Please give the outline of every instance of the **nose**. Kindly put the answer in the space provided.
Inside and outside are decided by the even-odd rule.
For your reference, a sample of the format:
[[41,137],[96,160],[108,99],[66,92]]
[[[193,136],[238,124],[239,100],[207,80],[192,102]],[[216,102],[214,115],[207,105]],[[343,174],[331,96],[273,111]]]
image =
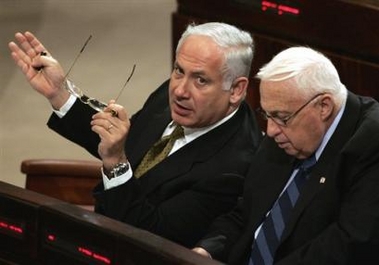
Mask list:
[[269,137],[273,138],[281,133],[281,127],[270,118],[268,118],[267,121],[267,128],[266,132]]
[[186,96],[188,93],[188,79],[184,78],[183,78],[176,80],[174,87],[174,92],[177,97],[186,97]]

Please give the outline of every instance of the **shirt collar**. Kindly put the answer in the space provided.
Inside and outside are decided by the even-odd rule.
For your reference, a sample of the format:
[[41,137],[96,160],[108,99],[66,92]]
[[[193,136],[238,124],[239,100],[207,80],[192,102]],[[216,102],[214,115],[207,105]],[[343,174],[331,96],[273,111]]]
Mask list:
[[315,152],[316,160],[318,160],[331,137],[335,131],[342,117],[342,115],[345,109],[346,104],[342,104],[344,105],[342,106],[334,120],[324,136],[320,146],[319,147]]
[[[230,119],[235,115],[238,110],[238,107],[237,109],[219,121],[211,125],[205,127],[197,128],[190,128],[183,126],[184,132],[184,136],[187,143],[194,140],[204,134],[210,131],[224,123]],[[164,132],[162,136],[164,136],[170,134],[173,130],[176,124],[174,121],[171,121]]]

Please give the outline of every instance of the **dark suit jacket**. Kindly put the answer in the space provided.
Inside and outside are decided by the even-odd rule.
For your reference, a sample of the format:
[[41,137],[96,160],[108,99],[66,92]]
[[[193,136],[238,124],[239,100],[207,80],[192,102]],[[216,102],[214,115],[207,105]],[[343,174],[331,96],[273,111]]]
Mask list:
[[[283,234],[283,238],[277,251],[274,263],[284,265],[309,264],[327,265],[332,264],[379,264],[379,104],[374,100],[349,94],[345,111],[335,132],[325,148],[301,194]],[[215,259],[228,260],[228,264],[246,264],[250,255],[253,235],[286,183],[291,173],[294,160],[278,147],[272,139],[265,138],[256,154],[247,177],[243,199],[232,213],[215,221],[210,233],[198,244],[209,250]]]
[[[236,114],[230,120],[188,144],[171,155],[138,179],[133,178],[125,184],[105,191],[101,182],[95,189],[94,194],[96,201],[95,210],[107,216],[150,231],[191,248],[204,234],[210,223],[218,216],[229,211],[235,206],[237,199],[242,193],[243,181],[253,154],[261,139],[261,133],[254,116],[247,104],[243,102]],[[168,105],[168,82],[164,82],[148,99],[141,110],[131,118],[131,126],[125,149],[126,154],[133,169],[138,165],[147,151],[161,136],[165,128],[171,120],[170,111]],[[99,137],[90,130],[90,123],[92,110],[78,101],[64,118],[60,119],[53,114],[48,124],[51,128],[70,140],[84,147],[96,157]]]

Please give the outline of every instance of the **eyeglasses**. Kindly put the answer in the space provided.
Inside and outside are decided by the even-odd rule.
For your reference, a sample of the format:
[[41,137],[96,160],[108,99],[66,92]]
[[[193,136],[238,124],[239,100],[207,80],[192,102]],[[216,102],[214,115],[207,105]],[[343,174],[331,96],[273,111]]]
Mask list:
[[273,114],[273,115],[266,112],[260,108],[257,109],[257,112],[259,112],[265,120],[270,119],[276,123],[278,125],[284,127],[286,127],[289,121],[293,118],[299,113],[309,104],[318,97],[325,94],[326,93],[320,93],[318,94],[317,94],[309,100],[297,110],[291,114],[285,117],[280,117],[276,115],[278,114]]
[[[78,59],[83,52],[88,43],[92,37],[92,35],[90,35],[88,39],[86,41],[78,54],[67,72],[64,78],[63,87],[67,90],[73,95],[78,98],[81,102],[88,105],[95,110],[101,112],[99,111],[104,111],[104,110],[108,105],[94,98],[86,96],[80,88],[75,85],[72,81],[68,79],[68,77],[73,67],[76,63]],[[115,99],[116,102],[120,96],[134,73],[136,65],[134,64],[131,72],[129,76]],[[116,112],[112,112],[113,116],[117,116]]]

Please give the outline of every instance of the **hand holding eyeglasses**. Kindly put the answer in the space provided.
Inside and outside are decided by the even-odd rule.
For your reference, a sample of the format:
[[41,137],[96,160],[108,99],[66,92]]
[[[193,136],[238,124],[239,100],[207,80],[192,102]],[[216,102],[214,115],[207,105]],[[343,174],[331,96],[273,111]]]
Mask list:
[[76,57],[66,74],[57,60],[56,61],[38,39],[30,32],[16,33],[15,37],[18,43],[10,42],[9,45],[13,59],[22,71],[33,88],[47,98],[55,109],[60,109],[67,101],[71,94],[78,98],[82,102],[88,105],[99,112],[93,116],[91,124],[92,130],[98,134],[101,140],[98,147],[99,154],[103,160],[104,166],[108,167],[122,161],[126,161],[124,150],[124,144],[130,127],[130,123],[124,108],[116,103],[116,102],[132,76],[135,69],[135,64],[125,83],[115,99],[106,104],[94,98],[86,96],[81,89],[76,86],[68,77],[77,60],[83,52],[91,37],[89,37]]
[[[59,63],[52,57],[50,55],[40,41],[30,32],[25,32],[25,34],[17,33],[15,36],[20,46],[13,42],[8,43],[12,52],[12,56],[16,63],[24,73],[34,89],[39,92],[47,98],[55,109],[60,109],[68,99],[69,93],[75,96],[85,104],[98,111],[104,111],[108,105],[94,98],[86,96],[81,89],[74,84],[68,77],[73,67],[92,37],[92,34],[88,38],[65,75],[63,70]],[[122,92],[133,75],[136,65],[134,64],[130,74],[116,98],[115,101],[117,101]],[[117,116],[117,112],[111,109],[112,115]]]
[[[91,125],[92,131],[98,134],[100,138],[100,142],[98,148],[98,152],[103,162],[103,167],[109,169],[118,163],[127,161],[124,150],[126,138],[128,134],[130,126],[130,122],[126,112],[124,108],[120,105],[116,104],[114,100],[112,100],[108,103],[108,107],[103,111],[96,113],[92,118]],[[118,114],[117,118],[114,116],[110,110],[115,110]]]

